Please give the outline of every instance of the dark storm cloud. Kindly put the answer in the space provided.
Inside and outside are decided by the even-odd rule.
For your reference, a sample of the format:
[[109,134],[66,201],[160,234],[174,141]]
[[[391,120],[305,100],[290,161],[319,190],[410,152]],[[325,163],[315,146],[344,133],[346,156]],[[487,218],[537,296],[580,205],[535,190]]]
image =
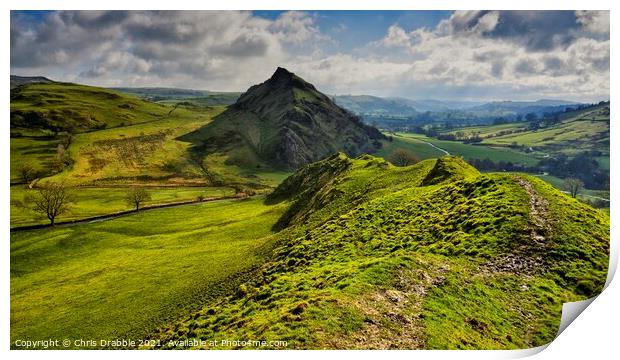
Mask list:
[[111,11],[73,11],[60,13],[60,19],[66,24],[74,24],[84,28],[94,30],[116,25],[122,23],[129,15],[128,11],[115,10]]
[[485,36],[502,38],[515,39],[524,44],[529,50],[548,50],[558,46],[565,46],[571,43],[575,38],[573,31],[579,28],[574,11],[500,11],[499,20],[497,25],[493,31],[488,32]]
[[35,67],[53,64],[65,64],[70,61],[75,61],[82,54],[100,47],[107,42],[113,40],[119,35],[112,28],[126,18],[126,13],[119,11],[79,11],[75,12],[58,12],[50,13],[41,23],[33,24],[27,18],[18,15],[11,17],[11,65],[19,67]]
[[[493,28],[480,31],[480,35],[487,38],[502,39],[519,43],[531,51],[545,51],[560,47],[565,47],[571,44],[584,31],[582,22],[578,21],[578,17],[574,11],[497,11],[498,17],[497,22]],[[452,32],[456,34],[463,33],[469,33],[479,27],[484,18],[493,11],[477,11],[467,13],[467,16],[454,16],[449,21]]]
[[106,69],[99,67],[95,67],[97,68],[92,68],[86,71],[80,72],[80,76],[86,78],[98,78],[100,77],[108,74],[108,72]]
[[199,28],[196,23],[180,22],[175,22],[172,18],[170,21],[150,22],[145,19],[136,19],[127,23],[124,29],[127,36],[133,40],[140,41],[152,41],[160,43],[191,43],[200,39],[202,35]]
[[603,57],[596,59],[592,59],[592,64],[595,69],[599,71],[608,71],[610,68],[610,59],[608,55],[607,57]]
[[571,69],[569,65],[563,60],[557,56],[548,56],[543,59],[543,64],[544,66],[543,70],[544,72],[553,76],[558,76],[567,75]]
[[248,34],[242,34],[232,41],[232,43],[222,46],[214,47],[212,51],[216,54],[219,54],[236,57],[262,56],[266,54],[269,45],[266,39]]

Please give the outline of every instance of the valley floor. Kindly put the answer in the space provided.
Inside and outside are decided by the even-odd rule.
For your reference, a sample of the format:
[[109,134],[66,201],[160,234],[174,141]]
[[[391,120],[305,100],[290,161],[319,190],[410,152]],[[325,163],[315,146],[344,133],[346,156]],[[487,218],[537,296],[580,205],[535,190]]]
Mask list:
[[99,223],[11,233],[11,340],[54,338],[89,339],[142,338],[155,328],[199,306],[209,299],[225,294],[251,276],[251,271],[263,261],[271,246],[271,227],[283,210],[282,206],[264,206],[261,199],[210,203],[187,207],[160,209]]

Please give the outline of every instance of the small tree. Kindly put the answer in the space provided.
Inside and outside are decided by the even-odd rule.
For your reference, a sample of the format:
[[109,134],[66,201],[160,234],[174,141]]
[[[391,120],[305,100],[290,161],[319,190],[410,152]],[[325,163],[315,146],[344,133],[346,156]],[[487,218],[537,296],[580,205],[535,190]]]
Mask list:
[[65,187],[62,183],[52,182],[46,182],[37,188],[34,195],[28,194],[25,199],[26,203],[31,203],[35,212],[45,215],[49,220],[51,225],[54,226],[56,218],[67,211],[71,202],[69,194]]
[[135,206],[135,210],[139,210],[140,205],[147,201],[151,200],[150,194],[147,190],[142,187],[133,187],[128,190],[125,198],[127,203],[132,206]]
[[566,191],[568,191],[573,198],[575,198],[584,186],[584,184],[580,179],[574,178],[568,178],[564,180],[564,184],[563,185]]
[[24,163],[26,164],[21,164],[18,168],[18,172],[20,177],[23,182],[23,183],[28,184],[32,181],[38,177],[38,170],[32,165],[28,163]]
[[388,160],[393,164],[397,166],[408,166],[419,162],[418,158],[415,154],[410,151],[403,149],[397,149],[389,155]]

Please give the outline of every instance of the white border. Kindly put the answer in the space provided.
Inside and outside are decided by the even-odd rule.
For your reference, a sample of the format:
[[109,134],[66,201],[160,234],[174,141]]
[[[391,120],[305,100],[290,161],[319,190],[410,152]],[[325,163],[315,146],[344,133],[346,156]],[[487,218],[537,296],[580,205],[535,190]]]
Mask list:
[[[5,31],[2,41],[6,52],[2,60],[5,69],[10,69],[9,46],[10,10],[39,9],[148,9],[193,10],[203,9],[224,10],[344,10],[422,10],[511,9],[535,10],[580,9],[611,9],[611,25],[612,29],[611,54],[612,80],[617,56],[615,48],[614,24],[618,23],[616,2],[595,0],[579,1],[572,0],[558,1],[524,0],[519,1],[447,0],[440,1],[424,0],[409,1],[405,0],[359,1],[333,0],[291,0],[287,1],[267,0],[256,1],[242,0],[213,1],[169,0],[134,1],[124,0],[108,0],[104,3],[69,0],[60,1],[22,0],[2,3],[3,11],[0,16]],[[545,359],[598,357],[609,358],[611,354],[617,354],[618,322],[620,318],[620,287],[615,280],[567,329],[536,357]],[[146,357],[159,358],[173,356],[194,358],[206,356],[220,358],[256,357],[273,359],[294,357],[304,359],[313,359],[317,357],[347,356],[372,359],[379,357],[444,359],[454,357],[477,359],[509,358],[529,356],[543,349],[518,351],[475,351],[461,352],[439,351],[391,351],[387,352],[371,351],[330,351],[318,353],[311,351],[298,351],[262,352],[258,351],[224,352],[134,352],[117,351],[113,354],[101,351],[87,353],[72,351],[47,351],[44,356],[54,358],[79,358],[85,356],[104,359],[111,355],[117,357]],[[15,358],[27,357],[38,353],[19,351],[9,351],[10,302],[9,229],[9,181],[8,170],[10,161],[9,122],[9,78],[6,74],[1,89],[3,96],[3,132],[0,138],[3,174],[1,178],[5,191],[0,191],[0,206],[3,238],[2,253],[2,306],[4,310],[0,327],[0,350]],[[616,220],[620,214],[618,208],[617,183],[612,182],[611,234],[612,248],[609,283],[616,269],[618,260],[618,225]],[[612,155],[618,154],[618,111],[611,107],[612,119],[611,134]],[[616,157],[611,156],[611,179],[619,179]],[[616,82],[612,81],[610,91],[613,97]],[[617,99],[611,99],[615,105]]]

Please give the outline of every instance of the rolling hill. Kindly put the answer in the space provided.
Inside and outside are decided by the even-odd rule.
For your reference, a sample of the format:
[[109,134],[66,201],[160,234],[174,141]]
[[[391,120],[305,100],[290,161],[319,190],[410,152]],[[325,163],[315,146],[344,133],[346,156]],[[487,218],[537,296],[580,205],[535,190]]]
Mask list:
[[608,153],[609,149],[610,115],[610,104],[606,103],[579,110],[566,112],[559,117],[557,122],[548,124],[543,127],[532,129],[529,123],[521,123],[515,124],[514,130],[504,129],[503,133],[499,131],[487,134],[484,138],[483,143],[503,146],[514,144],[556,152],[571,149],[575,152],[586,150],[600,150]]
[[283,68],[278,68],[270,79],[261,84],[253,86],[211,123],[193,132],[183,136],[179,139],[194,143],[194,152],[201,154],[225,154],[227,164],[249,167],[264,166],[285,169],[294,169],[314,161],[322,159],[338,151],[343,151],[350,155],[376,152],[381,146],[380,140],[385,138],[376,128],[363,124],[360,119],[339,107],[328,97],[320,92],[311,84]]
[[[273,254],[251,281],[239,286],[235,293],[215,300],[184,320],[162,327],[154,338],[161,348],[202,347],[190,341],[197,339],[260,339],[286,341],[289,348],[316,349],[514,349],[543,345],[555,337],[560,322],[562,303],[584,299],[600,292],[606,279],[609,247],[609,216],[567,196],[538,179],[520,174],[482,174],[459,158],[449,157],[426,160],[410,167],[396,168],[382,159],[367,155],[354,159],[338,154],[325,160],[305,166],[283,182],[267,200],[267,204],[287,204],[287,209],[273,226],[277,232]],[[211,348],[265,348],[251,343],[247,345],[206,345]]]
[[241,93],[237,92],[218,92],[203,90],[199,90],[171,88],[132,87],[122,87],[118,88],[111,88],[113,90],[139,97],[146,100],[164,104],[168,104],[173,105],[179,103],[189,103],[201,106],[227,106],[236,102]]
[[418,110],[400,99],[389,99],[380,97],[365,95],[341,95],[333,97],[334,101],[340,106],[356,114],[375,115],[404,116],[414,116],[418,114]]
[[247,185],[257,189],[275,185],[283,177],[279,173],[267,172],[262,169],[232,167],[219,162],[207,169],[204,164],[196,160],[189,150],[191,144],[176,139],[205,125],[225,109],[220,106],[200,106],[186,101],[169,105],[151,102],[113,90],[77,84],[52,82],[25,84],[11,90],[11,184],[24,183],[19,170],[25,165],[31,166],[37,172],[37,177],[64,182],[69,185],[105,186],[112,185],[127,186],[138,184],[151,185],[198,186]]
[[159,104],[151,103],[108,89],[69,83],[54,83],[34,83],[19,87],[11,90],[11,116],[10,121],[12,134],[31,135],[48,135],[64,131],[75,133],[136,124],[150,121],[164,117],[170,112],[170,108]]
[[45,77],[41,76],[37,76],[29,77],[23,76],[11,75],[10,78],[10,88],[12,89],[19,86],[27,84],[36,83],[51,83],[55,81],[53,81]]

